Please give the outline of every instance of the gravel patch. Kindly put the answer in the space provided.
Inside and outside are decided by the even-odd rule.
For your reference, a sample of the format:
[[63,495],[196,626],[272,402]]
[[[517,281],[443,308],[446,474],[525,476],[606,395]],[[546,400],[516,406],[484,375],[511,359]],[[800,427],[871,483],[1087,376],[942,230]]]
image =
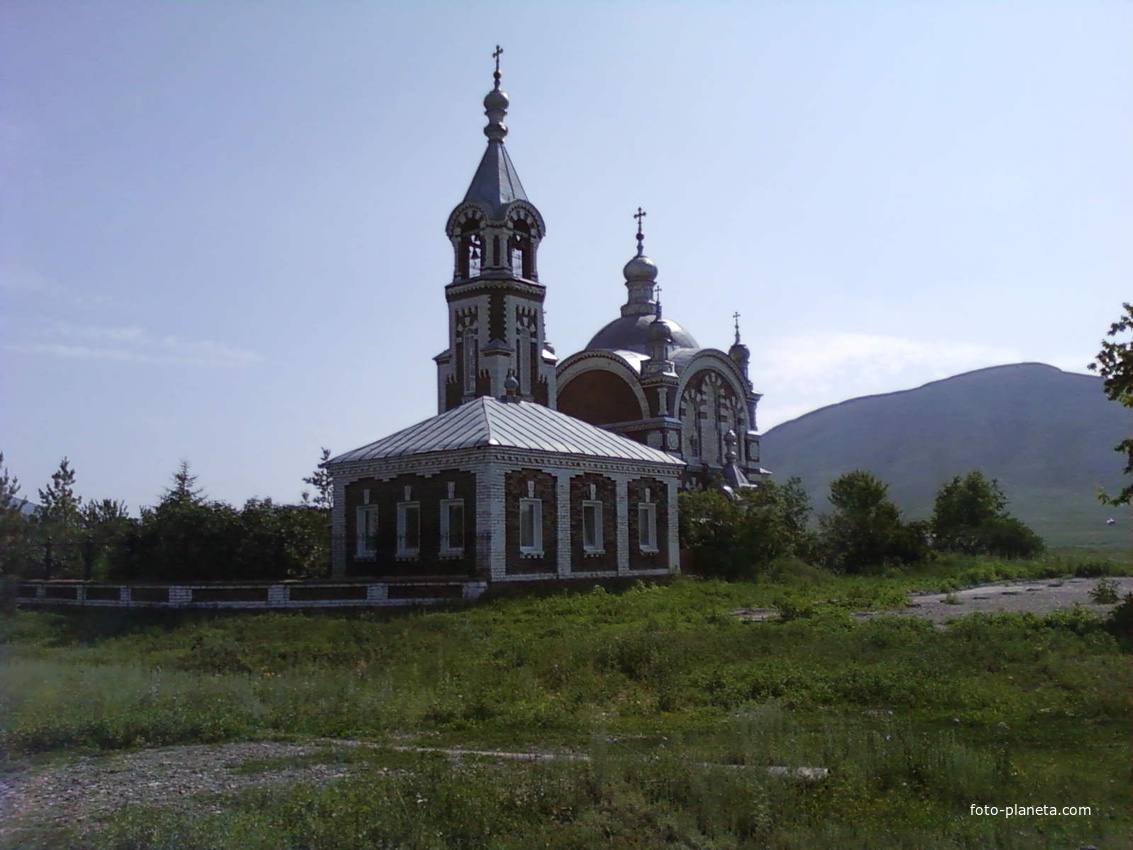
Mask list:
[[[37,767],[8,766],[0,778],[0,843],[14,848],[21,832],[86,826],[101,815],[132,804],[170,808],[186,808],[200,804],[193,798],[206,794],[229,794],[249,788],[304,782],[324,782],[347,775],[352,765],[335,762],[335,754],[372,745],[357,741],[317,740],[305,743],[265,742],[178,746],[98,756],[83,756]],[[271,766],[255,772],[241,772],[240,765],[251,760],[288,759],[299,757],[317,757],[317,763]]]
[[[973,613],[1030,613],[1042,615],[1078,605],[1098,614],[1106,614],[1115,606],[1094,604],[1089,594],[1100,579],[1091,578],[1060,579],[1015,581],[977,586],[949,593],[920,592],[912,594],[903,610],[867,611],[855,612],[854,616],[862,620],[878,616],[914,616],[928,619],[939,624]],[[733,613],[742,620],[756,622],[778,618],[777,610],[769,608],[743,608]],[[1116,584],[1119,599],[1133,592],[1133,577],[1116,577],[1111,579]]]

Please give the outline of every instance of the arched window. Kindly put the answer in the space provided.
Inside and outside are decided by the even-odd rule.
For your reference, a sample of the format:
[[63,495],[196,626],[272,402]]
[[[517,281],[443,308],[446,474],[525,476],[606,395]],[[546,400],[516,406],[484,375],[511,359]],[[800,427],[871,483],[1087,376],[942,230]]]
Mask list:
[[473,214],[469,214],[461,223],[461,227],[457,260],[458,275],[462,280],[478,276],[481,271],[483,259],[483,251],[482,240],[479,233],[481,223]]
[[533,247],[530,224],[522,219],[512,221],[513,232],[508,242],[509,252],[509,265],[513,275],[529,279],[533,278]]

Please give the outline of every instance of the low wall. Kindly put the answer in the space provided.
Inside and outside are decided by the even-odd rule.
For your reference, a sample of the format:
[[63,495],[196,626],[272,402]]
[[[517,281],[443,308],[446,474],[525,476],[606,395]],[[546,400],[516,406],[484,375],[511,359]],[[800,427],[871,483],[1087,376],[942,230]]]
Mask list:
[[443,604],[474,600],[482,594],[488,585],[483,581],[320,582],[172,584],[140,583],[131,584],[60,581],[20,581],[16,587],[16,604],[26,606],[197,609],[273,609],[363,607],[396,607]]

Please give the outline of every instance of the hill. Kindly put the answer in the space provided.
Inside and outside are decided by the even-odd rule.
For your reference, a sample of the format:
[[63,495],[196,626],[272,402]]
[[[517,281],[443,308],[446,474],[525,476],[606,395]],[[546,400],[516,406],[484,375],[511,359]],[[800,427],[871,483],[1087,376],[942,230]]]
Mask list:
[[[1129,434],[1133,423],[1129,411],[1104,396],[1100,377],[1070,373],[1045,364],[1025,363],[981,369],[901,392],[856,398],[815,411],[771,429],[763,436],[763,462],[781,482],[791,476],[801,477],[819,514],[828,510],[828,482],[847,471],[865,468],[890,484],[890,494],[910,518],[928,518],[936,489],[954,476],[976,468],[999,480],[1010,501],[1010,511],[1056,546],[1087,545],[1128,548],[1130,541],[1129,510],[1106,507],[1096,500],[1099,486],[1113,492],[1122,484],[1121,458],[1112,448]],[[1116,518],[1116,526],[1105,526],[1107,517]]]

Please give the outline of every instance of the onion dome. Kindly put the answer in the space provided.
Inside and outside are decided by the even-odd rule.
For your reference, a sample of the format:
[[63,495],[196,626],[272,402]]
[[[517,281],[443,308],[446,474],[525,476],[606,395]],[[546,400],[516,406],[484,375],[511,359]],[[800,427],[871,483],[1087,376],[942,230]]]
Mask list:
[[658,274],[658,267],[651,259],[643,254],[640,244],[638,252],[624,267],[623,272],[627,284],[644,282],[652,284],[656,279]]
[[640,207],[634,217],[638,220],[637,235],[637,253],[624,267],[625,282],[628,292],[627,302],[621,307],[621,317],[604,326],[587,344],[586,349],[633,351],[651,357],[650,343],[654,341],[653,333],[668,335],[667,345],[676,349],[700,349],[696,340],[676,322],[660,318],[660,310],[656,296],[659,288],[655,285],[659,267],[643,252],[643,234],[641,222],[646,214]]
[[662,319],[661,303],[657,302],[656,316],[653,321],[649,324],[647,333],[648,341],[653,344],[658,344],[662,343],[668,345],[672,343],[673,339],[673,333],[666,320]]

